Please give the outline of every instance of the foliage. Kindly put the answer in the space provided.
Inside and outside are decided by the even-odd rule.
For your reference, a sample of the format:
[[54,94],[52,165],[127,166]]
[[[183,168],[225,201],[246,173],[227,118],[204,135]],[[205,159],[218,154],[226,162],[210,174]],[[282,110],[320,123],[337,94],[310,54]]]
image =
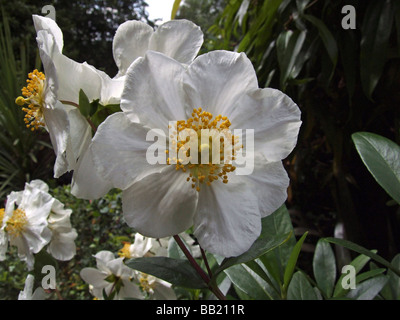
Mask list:
[[33,27],[32,14],[36,14],[41,15],[43,6],[47,4],[53,5],[56,11],[56,19],[57,23],[63,31],[64,41],[64,48],[63,53],[70,58],[76,61],[83,62],[85,61],[98,68],[100,67],[112,77],[117,73],[117,69],[113,59],[112,50],[112,40],[115,32],[118,26],[127,20],[142,20],[153,26],[153,22],[149,21],[146,9],[147,3],[143,0],[128,1],[114,0],[81,0],[77,1],[57,0],[51,3],[47,3],[37,0],[19,0],[11,2],[3,0],[0,0],[1,4],[10,17],[10,25],[13,32],[13,41],[18,43],[22,39],[29,41],[30,46],[35,46],[35,31]]
[[[300,212],[304,220],[310,220],[323,235],[333,234],[335,222],[343,222],[349,239],[368,247],[378,248],[384,256],[391,257],[400,250],[399,235],[399,226],[396,216],[396,207],[386,207],[387,194],[377,188],[358,156],[351,139],[352,133],[360,131],[375,132],[395,142],[400,143],[399,90],[399,25],[400,17],[398,1],[335,1],[281,0],[256,1],[251,0],[231,0],[211,30],[218,40],[213,49],[235,50],[246,53],[255,66],[260,85],[273,87],[285,91],[301,107],[303,124],[296,149],[286,162],[292,181],[288,203]],[[352,5],[356,13],[356,29],[344,29],[341,22],[346,15],[341,12],[344,5]],[[318,223],[324,215],[328,224]]]

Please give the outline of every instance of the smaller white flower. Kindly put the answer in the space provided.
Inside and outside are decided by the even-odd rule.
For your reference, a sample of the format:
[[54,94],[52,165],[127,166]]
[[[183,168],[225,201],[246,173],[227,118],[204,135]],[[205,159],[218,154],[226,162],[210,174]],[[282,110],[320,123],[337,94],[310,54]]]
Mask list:
[[[44,246],[48,244],[51,238],[51,232],[47,225],[47,218],[53,205],[54,199],[47,193],[39,189],[27,187],[24,191],[18,192],[11,192],[7,199],[6,207],[4,210],[4,215],[2,220],[1,253],[5,252],[3,248],[7,245],[5,239],[7,238],[11,245],[17,246],[18,250],[18,255],[21,260],[26,261],[29,270],[32,270],[34,261],[33,254],[38,253]],[[5,259],[2,253],[0,258]]]
[[171,284],[165,281],[148,274],[140,272],[136,272],[136,276],[139,282],[140,288],[147,294],[149,299],[156,300],[176,300],[177,298]]
[[20,292],[18,296],[18,300],[45,300],[46,298],[46,294],[42,287],[38,287],[33,293],[34,277],[32,274],[28,274],[27,278],[26,278],[24,290]]
[[109,251],[100,251],[94,256],[96,259],[97,268],[85,268],[81,270],[80,275],[82,279],[90,285],[91,292],[97,299],[103,299],[103,291],[108,297],[112,295],[114,300],[129,298],[143,299],[143,295],[136,283],[132,281],[135,277],[134,270],[133,270],[123,264],[123,257],[119,258],[115,258],[113,253]]

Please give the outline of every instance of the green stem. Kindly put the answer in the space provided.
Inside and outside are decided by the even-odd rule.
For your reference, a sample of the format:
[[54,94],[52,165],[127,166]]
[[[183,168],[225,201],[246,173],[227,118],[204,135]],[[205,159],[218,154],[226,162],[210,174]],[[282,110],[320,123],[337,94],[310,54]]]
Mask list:
[[[73,102],[64,100],[60,100],[61,103],[66,105],[70,105],[75,107],[79,109],[80,108],[79,105]],[[96,126],[93,123],[89,117],[84,118],[86,119],[91,128],[92,128],[93,132],[96,132],[97,130]]]
[[222,292],[220,291],[218,287],[213,285],[209,277],[199,265],[188,250],[183,242],[178,235],[174,235],[173,237],[187,258],[190,263],[203,280],[207,285],[209,289],[213,292],[218,299],[222,300],[226,300],[226,298]]

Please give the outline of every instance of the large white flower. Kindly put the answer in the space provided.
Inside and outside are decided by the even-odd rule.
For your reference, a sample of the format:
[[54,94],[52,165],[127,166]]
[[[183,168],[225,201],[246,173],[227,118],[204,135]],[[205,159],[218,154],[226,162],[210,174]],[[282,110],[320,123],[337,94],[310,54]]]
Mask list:
[[91,289],[91,293],[98,299],[103,299],[103,291],[108,297],[112,294],[114,300],[129,298],[141,299],[143,296],[139,288],[134,281],[135,274],[133,270],[123,264],[123,257],[119,258],[115,258],[113,253],[109,251],[100,251],[94,256],[96,259],[97,268],[85,268],[81,270],[80,274],[83,280],[89,284]]
[[6,246],[4,235],[6,233],[7,238],[11,245],[17,246],[18,250],[18,255],[21,260],[26,261],[29,270],[33,269],[34,258],[33,254],[37,253],[46,245],[51,241],[51,232],[48,226],[47,218],[50,213],[54,200],[49,194],[38,188],[34,188],[26,187],[23,191],[17,192],[11,192],[7,198],[2,224],[3,236],[2,245]]
[[[123,190],[123,209],[126,223],[145,236],[160,238],[181,233],[194,224],[194,234],[203,248],[213,253],[228,257],[238,255],[248,250],[261,231],[261,218],[275,211],[286,199],[289,180],[281,160],[288,156],[296,144],[300,123],[300,110],[292,100],[280,91],[268,88],[259,89],[253,66],[245,54],[222,51],[214,51],[196,58],[192,64],[186,66],[160,53],[148,52],[145,57],[137,60],[129,68],[121,101],[122,112],[114,114],[101,124],[93,140],[91,148],[98,173],[112,182],[113,186]],[[253,157],[254,169],[250,175],[236,175],[235,166],[228,163],[185,164],[178,159],[177,164],[149,164],[145,153],[157,144],[147,137],[149,130],[154,129],[165,133],[168,142],[168,126],[170,121],[177,121],[178,130],[191,129],[197,132],[202,128],[212,128],[218,132],[228,129],[253,129],[255,150]],[[206,149],[209,153],[214,145],[199,144],[199,153]],[[159,144],[158,154],[169,147]],[[233,138],[234,150],[239,147]],[[160,134],[159,141],[163,140]]]

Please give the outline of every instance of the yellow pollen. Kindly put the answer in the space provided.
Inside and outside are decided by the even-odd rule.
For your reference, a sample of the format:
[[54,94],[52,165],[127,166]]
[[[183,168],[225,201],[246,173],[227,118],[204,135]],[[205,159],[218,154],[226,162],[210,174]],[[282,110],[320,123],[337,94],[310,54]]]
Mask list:
[[140,273],[139,281],[140,285],[140,286],[145,292],[150,293],[152,292],[155,286],[155,282],[151,283],[150,283],[149,279],[149,275],[145,273]]
[[[21,109],[26,113],[24,119],[27,128],[31,128],[32,131],[36,130],[40,127],[44,126],[43,110],[44,98],[45,76],[43,73],[35,69],[34,71],[28,74],[27,86],[22,88],[22,94],[24,97],[20,96],[16,98],[15,103],[23,108]],[[27,107],[23,107],[26,103]]]
[[[205,111],[201,108],[193,109],[192,117],[186,120],[178,120],[171,139],[175,138],[178,141],[172,140],[170,143],[170,148],[176,149],[176,154],[179,155],[179,151],[184,153],[189,160],[189,163],[184,163],[182,159],[172,158],[174,162],[176,170],[181,170],[190,174],[187,180],[191,185],[192,188],[199,192],[202,184],[210,185],[214,181],[219,180],[224,183],[228,183],[228,173],[232,172],[237,168],[228,162],[235,159],[236,152],[244,146],[239,144],[239,138],[231,134],[229,128],[231,124],[230,120],[225,116],[219,115],[215,117],[209,112]],[[197,159],[191,158],[190,142],[192,137],[197,142]],[[209,141],[205,143],[201,138],[203,129],[208,129]],[[208,154],[208,162],[202,162],[202,154]],[[225,147],[231,146],[232,153],[228,150],[228,154],[225,153]],[[179,141],[180,133],[185,133],[186,137]],[[167,164],[170,164],[171,158],[167,158]],[[213,142],[218,137],[218,143]],[[219,148],[219,152],[215,152],[216,148]],[[213,148],[216,155],[213,154]]]
[[24,210],[19,208],[13,211],[13,213],[6,223],[6,225],[5,229],[10,235],[14,237],[18,237],[23,232],[28,221]]
[[5,210],[4,208],[0,208],[0,228],[2,225],[3,220],[4,216]]
[[118,255],[121,257],[130,258],[132,258],[130,251],[130,249],[131,243],[127,242],[124,242],[124,246],[118,251]]

